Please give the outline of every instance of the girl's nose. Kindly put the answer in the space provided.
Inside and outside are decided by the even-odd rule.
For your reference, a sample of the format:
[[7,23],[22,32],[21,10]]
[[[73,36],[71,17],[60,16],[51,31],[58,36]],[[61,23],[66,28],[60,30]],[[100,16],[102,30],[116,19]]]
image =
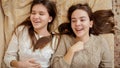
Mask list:
[[81,21],[80,23],[79,19],[76,23],[77,27],[79,25],[81,25]]
[[39,14],[35,14],[34,17],[35,18],[39,18]]

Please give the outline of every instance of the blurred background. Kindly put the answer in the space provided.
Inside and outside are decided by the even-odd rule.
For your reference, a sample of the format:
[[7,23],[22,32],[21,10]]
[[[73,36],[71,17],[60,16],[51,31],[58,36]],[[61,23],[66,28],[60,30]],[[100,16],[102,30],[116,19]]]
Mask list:
[[[66,21],[67,21],[66,16],[68,8],[73,4],[80,3],[88,3],[92,9],[94,11],[104,9],[111,9],[114,13],[115,14],[114,18],[116,27],[115,34],[116,35],[110,35],[112,34],[107,35],[103,35],[104,38],[105,36],[105,38],[109,43],[111,48],[114,52],[115,57],[114,62],[115,68],[120,68],[120,0],[53,0],[51,1],[55,1],[57,6],[58,14],[56,20],[53,22],[55,22],[52,28],[53,31],[57,31],[57,27],[62,23]],[[11,37],[13,31],[16,26],[26,19],[29,15],[30,5],[32,1],[33,0],[0,0],[0,68],[6,68],[4,62],[3,63],[4,54],[8,46],[7,46]]]

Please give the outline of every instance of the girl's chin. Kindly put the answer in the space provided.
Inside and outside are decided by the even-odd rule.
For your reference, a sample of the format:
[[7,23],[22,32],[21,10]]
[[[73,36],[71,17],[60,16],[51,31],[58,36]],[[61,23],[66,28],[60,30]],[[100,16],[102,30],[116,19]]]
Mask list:
[[32,26],[35,28],[39,28],[41,26],[37,25]]
[[41,28],[39,27],[34,27],[35,30],[36,28],[36,30]]
[[83,35],[83,33],[77,33],[76,36],[78,37],[82,37]]

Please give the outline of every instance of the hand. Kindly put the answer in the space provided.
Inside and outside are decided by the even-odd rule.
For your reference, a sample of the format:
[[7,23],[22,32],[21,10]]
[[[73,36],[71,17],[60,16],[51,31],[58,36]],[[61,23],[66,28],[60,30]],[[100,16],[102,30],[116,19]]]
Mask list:
[[19,61],[18,64],[17,68],[41,68],[40,64],[36,63],[34,59],[30,59],[26,61]]
[[70,48],[70,49],[72,52],[76,52],[84,49],[84,47],[83,42],[79,41],[76,43],[71,47]]
[[76,52],[84,49],[84,47],[83,42],[80,41],[74,44],[74,45],[70,47],[67,53],[64,57],[65,62],[69,64],[71,64],[75,51]]

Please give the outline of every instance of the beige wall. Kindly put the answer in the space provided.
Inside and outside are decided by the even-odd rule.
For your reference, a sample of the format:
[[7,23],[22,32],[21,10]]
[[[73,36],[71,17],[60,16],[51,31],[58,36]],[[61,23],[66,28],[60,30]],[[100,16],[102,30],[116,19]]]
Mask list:
[[[0,45],[0,63],[4,63],[2,61],[4,51],[4,47],[6,50],[7,46],[7,45],[11,37],[12,32],[16,26],[17,25],[22,22],[25,18],[29,16],[29,12],[30,4],[32,0],[1,0],[2,2],[2,7],[4,12],[3,14],[2,10],[0,6],[0,32],[1,30],[0,35],[0,42],[3,42]],[[55,28],[51,28],[54,30],[52,31],[56,30],[58,25],[66,21],[67,20],[66,17],[67,11],[69,6],[73,5],[71,4],[80,3],[85,3],[87,2],[89,4],[93,11],[103,9],[112,9],[112,0],[53,0],[56,2],[58,11],[58,15],[56,19],[55,24],[52,26]],[[5,18],[4,16],[5,14]],[[1,68],[1,64],[0,66]]]

